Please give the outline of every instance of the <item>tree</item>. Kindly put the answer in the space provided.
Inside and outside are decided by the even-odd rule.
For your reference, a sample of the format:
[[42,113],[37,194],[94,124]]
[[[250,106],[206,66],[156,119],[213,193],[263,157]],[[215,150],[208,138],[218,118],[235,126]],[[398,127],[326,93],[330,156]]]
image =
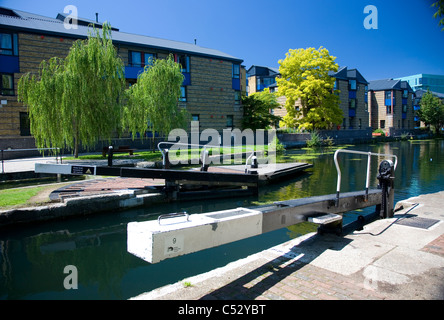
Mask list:
[[444,31],[444,0],[438,0],[432,4],[432,6],[437,8],[437,10],[432,17],[437,18],[441,17],[441,18],[438,24],[439,25],[443,26],[442,31]]
[[266,88],[261,92],[257,92],[250,95],[242,97],[242,103],[243,111],[242,126],[244,129],[249,128],[253,130],[260,129],[264,129],[275,124],[277,121],[281,120],[281,117],[271,114],[270,110],[276,109],[281,107],[277,100],[275,93],[270,93],[268,88]]
[[111,26],[105,23],[101,32],[94,28],[86,40],[78,40],[74,43],[65,59],[55,57],[41,63],[38,75],[27,73],[20,78],[18,85],[18,99],[28,106],[31,131],[38,147],[66,147],[74,151],[74,156],[78,157],[80,143],[86,147],[94,146],[101,139],[110,139],[120,127],[120,117],[122,102],[122,94],[125,87],[124,65],[112,43],[111,34]]
[[[335,72],[338,70],[338,66],[334,61],[336,57],[331,56],[326,48],[320,47],[317,51],[315,48],[299,49],[290,49],[284,60],[279,60],[281,78],[277,78],[278,89],[280,94],[284,95],[287,99],[285,105],[287,112],[283,119],[283,124],[288,127],[297,127],[308,130],[327,129],[341,123],[343,118],[342,111],[339,106],[339,97],[333,92],[335,79],[329,75],[330,70]],[[300,103],[300,107],[295,107],[298,100]]]
[[420,103],[420,110],[418,110],[418,115],[423,122],[428,126],[433,126],[436,134],[438,134],[440,129],[444,124],[444,105],[442,101],[438,97],[434,96],[429,89],[422,97]]
[[138,76],[137,83],[131,86],[126,92],[126,96],[128,100],[124,110],[123,124],[133,133],[133,140],[136,133],[141,133],[141,137],[148,130],[162,134],[166,134],[175,128],[184,128],[187,124],[190,118],[188,112],[178,106],[178,101],[181,94],[181,85],[184,79],[179,64],[174,62],[172,55],[167,59],[155,59],[150,66],[146,66],[144,72]]

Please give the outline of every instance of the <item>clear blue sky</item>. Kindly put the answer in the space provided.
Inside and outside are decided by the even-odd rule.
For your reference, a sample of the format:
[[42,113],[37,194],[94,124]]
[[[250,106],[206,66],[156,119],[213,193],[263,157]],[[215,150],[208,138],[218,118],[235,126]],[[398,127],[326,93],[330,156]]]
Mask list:
[[[433,15],[436,10],[430,7],[434,0],[268,0],[133,0],[129,1],[99,0],[0,0],[0,5],[55,18],[58,12],[63,12],[65,5],[76,5],[79,17],[95,20],[95,13],[99,12],[99,21],[108,21],[121,31],[192,43],[197,39],[197,45],[220,50],[244,60],[244,65],[248,68],[252,65],[263,65],[277,68],[279,59],[285,58],[285,54],[290,49],[324,46],[337,58],[336,62],[341,66],[358,69],[367,80],[393,78],[421,73],[440,74],[444,75],[444,33]],[[378,29],[365,30],[363,22],[366,16],[363,9],[368,5],[374,5],[378,10]]]

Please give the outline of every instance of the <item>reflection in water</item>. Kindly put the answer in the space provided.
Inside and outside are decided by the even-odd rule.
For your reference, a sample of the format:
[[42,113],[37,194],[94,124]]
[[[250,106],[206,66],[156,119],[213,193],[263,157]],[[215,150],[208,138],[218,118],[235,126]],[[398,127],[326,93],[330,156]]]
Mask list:
[[[315,157],[300,150],[289,150],[286,157],[287,161],[304,161],[299,156],[307,156],[307,162],[315,164],[307,173],[290,180],[262,189],[258,197],[166,204],[148,208],[103,214],[28,226],[22,226],[0,231],[0,299],[126,299],[156,288],[221,266],[287,240],[316,230],[316,226],[305,223],[204,251],[168,260],[152,265],[128,253],[126,249],[126,226],[128,222],[156,219],[159,214],[182,211],[186,211],[191,214],[228,209],[241,206],[251,206],[264,203],[327,194],[334,194],[336,189],[336,172],[332,153]],[[363,145],[351,148],[355,150],[397,154],[399,163],[395,175],[395,201],[426,193],[444,190],[444,140],[389,143],[371,146]],[[341,192],[364,190],[367,156],[340,154],[339,161],[343,173]],[[66,275],[62,271],[66,265],[75,265],[78,271],[79,290],[64,290],[63,282]],[[376,178],[379,163],[382,159],[373,158],[371,169],[371,187],[375,188],[378,182]]]

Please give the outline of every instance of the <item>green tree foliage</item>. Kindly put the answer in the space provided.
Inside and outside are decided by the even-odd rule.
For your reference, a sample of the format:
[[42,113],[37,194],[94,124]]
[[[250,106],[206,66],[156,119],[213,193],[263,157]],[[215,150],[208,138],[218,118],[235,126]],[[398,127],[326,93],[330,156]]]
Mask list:
[[[320,47],[317,51],[315,48],[299,49],[290,49],[285,59],[279,61],[281,78],[277,78],[278,90],[280,95],[284,95],[287,98],[285,106],[287,113],[283,119],[283,125],[293,128],[299,128],[309,130],[324,129],[328,129],[342,122],[343,114],[339,106],[339,97],[333,92],[335,79],[329,75],[330,70],[336,72],[339,66],[334,61],[336,57],[331,56],[326,48]],[[297,102],[300,107],[296,109],[295,105]]]
[[127,103],[124,109],[123,123],[133,134],[133,140],[136,132],[142,135],[148,130],[162,134],[166,134],[175,128],[185,128],[190,119],[189,113],[184,109],[180,108],[178,104],[178,100],[181,94],[180,88],[183,81],[180,65],[174,61],[171,55],[168,59],[158,59],[154,60],[151,66],[146,66],[144,72],[138,76],[137,83],[133,85],[126,91]]
[[281,108],[281,107],[277,100],[275,93],[270,93],[269,89],[265,88],[262,92],[257,92],[250,95],[242,97],[242,103],[243,111],[242,126],[244,129],[249,128],[253,130],[260,129],[265,129],[270,126],[274,125],[277,121],[281,120],[281,117],[271,114],[270,110],[275,109]]
[[420,103],[420,110],[418,110],[418,115],[423,122],[427,125],[434,127],[435,133],[439,133],[440,128],[444,126],[444,104],[439,98],[435,96],[428,90],[422,97]]
[[432,4],[432,6],[437,8],[437,10],[434,14],[433,17],[436,18],[441,18],[439,21],[438,25],[439,25],[443,26],[442,31],[444,31],[444,0],[438,0]]
[[18,85],[18,99],[28,106],[30,121],[31,133],[34,137],[38,147],[66,147],[74,151],[74,156],[78,158],[79,143],[86,147],[94,146],[99,139],[110,139],[120,126],[121,100],[122,94],[125,87],[124,65],[112,43],[111,36],[111,28],[110,24],[104,24],[102,31],[95,29],[89,33],[87,40],[79,40],[74,43],[65,59],[55,57],[41,63],[38,75],[28,73],[22,76]]

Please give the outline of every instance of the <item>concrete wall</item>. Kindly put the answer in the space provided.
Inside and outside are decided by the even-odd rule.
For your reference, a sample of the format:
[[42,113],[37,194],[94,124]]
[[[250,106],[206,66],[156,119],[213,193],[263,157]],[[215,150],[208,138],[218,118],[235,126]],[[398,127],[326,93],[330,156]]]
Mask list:
[[[327,130],[319,131],[319,133],[323,139],[330,137],[332,138],[335,144],[346,144],[367,143],[372,141],[372,130],[369,128],[359,130]],[[287,148],[303,147],[306,146],[306,141],[311,139],[311,133],[302,133],[292,134],[282,133],[278,133],[278,138],[281,143]]]

